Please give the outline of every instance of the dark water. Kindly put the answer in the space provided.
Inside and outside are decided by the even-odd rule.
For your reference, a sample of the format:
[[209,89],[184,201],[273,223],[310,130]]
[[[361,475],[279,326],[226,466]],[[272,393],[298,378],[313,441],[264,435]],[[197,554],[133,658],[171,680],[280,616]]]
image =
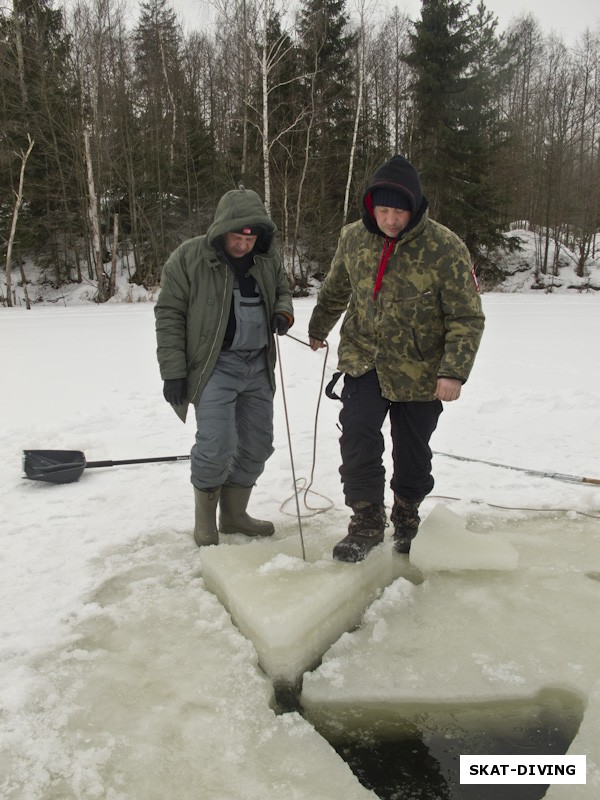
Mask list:
[[388,727],[385,738],[376,738],[376,726],[359,734],[354,730],[344,742],[338,731],[332,745],[336,751],[348,764],[360,782],[383,800],[537,800],[546,794],[549,785],[536,784],[460,785],[460,755],[565,755],[578,730],[584,710],[580,700],[569,693],[558,690],[543,693],[537,702],[527,703],[524,710],[514,706],[498,714],[497,723],[492,714],[480,727],[470,725],[468,731],[461,728],[461,724],[441,724],[435,728],[436,708],[426,715],[427,729],[408,732],[405,725],[397,738],[392,738]]
[[436,759],[431,756],[428,748],[421,738],[393,741],[383,741],[364,744],[358,742],[338,743],[334,746],[340,757],[344,759],[362,784],[376,793],[378,797],[387,800],[445,800],[450,798],[449,790]]
[[[347,742],[334,744],[336,751],[346,761],[361,783],[376,793],[381,800],[537,800],[544,797],[549,786],[538,784],[508,785],[459,785],[459,758],[460,754],[517,755],[528,753],[539,755],[564,755],[571,741],[555,726],[516,729],[514,736],[498,738],[482,733],[452,737],[430,734],[394,741]],[[532,751],[531,742],[537,743]]]
[[[527,701],[486,704],[465,704],[455,708],[430,706],[422,706],[418,716],[422,724],[407,721],[400,712],[392,719],[388,714],[383,725],[368,711],[356,707],[350,716],[337,717],[333,709],[327,721],[308,719],[348,765],[362,784],[375,793],[380,800],[541,800],[549,789],[547,784],[460,784],[460,755],[499,755],[532,756],[565,755],[581,724],[585,708],[581,697],[563,689],[549,688]],[[275,713],[298,712],[306,716],[299,700],[301,686],[275,686]],[[384,735],[378,735],[378,728],[384,728]],[[462,722],[469,718],[468,727]],[[398,733],[394,738],[393,732],[397,727]]]

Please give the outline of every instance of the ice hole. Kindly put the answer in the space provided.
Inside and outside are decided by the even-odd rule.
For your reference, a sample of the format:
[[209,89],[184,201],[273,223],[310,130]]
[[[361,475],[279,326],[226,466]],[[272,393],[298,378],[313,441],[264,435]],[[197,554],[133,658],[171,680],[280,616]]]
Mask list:
[[584,704],[579,695],[560,689],[549,689],[541,692],[530,701],[481,704],[431,705],[420,704],[393,710],[355,706],[350,713],[336,714],[335,709],[316,720],[309,720],[349,766],[362,785],[384,800],[536,800],[546,795],[549,785],[459,785],[459,755],[464,754],[509,755],[565,755],[583,720]]

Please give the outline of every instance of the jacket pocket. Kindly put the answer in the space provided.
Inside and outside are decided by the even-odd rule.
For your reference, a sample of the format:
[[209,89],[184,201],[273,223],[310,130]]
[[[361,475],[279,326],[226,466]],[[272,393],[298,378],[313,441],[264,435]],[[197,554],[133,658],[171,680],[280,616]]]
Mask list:
[[435,295],[431,292],[419,294],[404,295],[386,303],[382,313],[379,335],[380,343],[386,350],[390,349],[400,358],[421,363],[439,359],[443,346],[445,332],[442,311]]
[[413,327],[412,332],[413,344],[419,360],[424,361],[426,360],[419,344],[416,331]]

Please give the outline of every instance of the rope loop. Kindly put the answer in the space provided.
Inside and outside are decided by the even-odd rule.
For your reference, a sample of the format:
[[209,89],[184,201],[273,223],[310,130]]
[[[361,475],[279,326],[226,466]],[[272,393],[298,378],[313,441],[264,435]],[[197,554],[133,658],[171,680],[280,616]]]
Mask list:
[[[333,501],[329,498],[312,489],[316,464],[317,430],[319,412],[325,379],[327,362],[329,353],[329,344],[325,342],[325,351],[314,424],[312,463],[310,477],[307,483],[306,478],[296,478],[291,438],[289,416],[288,412],[279,342],[276,336],[277,353],[280,373],[282,394],[292,472],[293,485],[294,493],[284,501],[279,508],[282,513],[293,516],[286,508],[290,502],[295,501],[300,537],[302,545],[303,558],[306,560],[302,528],[302,519],[318,515],[331,509],[334,505]],[[324,500],[327,505],[321,506],[310,506],[307,499],[309,493]],[[299,496],[302,492],[304,507],[310,513],[300,514]],[[308,343],[287,333],[286,336],[301,344],[310,347]]]

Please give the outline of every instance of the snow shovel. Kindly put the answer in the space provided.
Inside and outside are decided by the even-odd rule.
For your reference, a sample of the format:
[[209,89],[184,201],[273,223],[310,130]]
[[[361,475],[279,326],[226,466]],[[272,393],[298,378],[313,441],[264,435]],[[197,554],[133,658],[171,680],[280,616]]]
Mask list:
[[110,467],[120,465],[161,462],[189,460],[190,455],[156,457],[113,461],[109,460],[92,462],[87,462],[83,452],[71,450],[23,450],[23,469],[28,479],[60,484],[75,482],[80,478],[86,468]]

